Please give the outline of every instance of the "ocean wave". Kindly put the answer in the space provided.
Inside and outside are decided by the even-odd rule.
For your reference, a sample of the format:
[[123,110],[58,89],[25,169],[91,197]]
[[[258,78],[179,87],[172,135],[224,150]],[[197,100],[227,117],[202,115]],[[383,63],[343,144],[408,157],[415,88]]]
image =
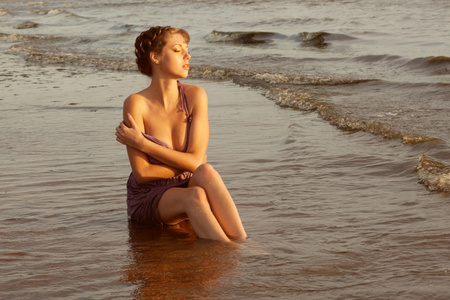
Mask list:
[[325,32],[302,32],[297,35],[289,37],[278,33],[272,32],[246,31],[242,31],[226,32],[213,30],[212,32],[208,34],[205,38],[207,42],[243,44],[258,44],[269,43],[276,39],[284,38],[283,39],[289,38],[290,40],[301,41],[302,46],[308,47],[311,46],[320,48],[329,45],[330,41],[343,40],[350,40],[356,38],[343,34],[337,34]]
[[432,57],[428,57],[427,59],[430,63],[437,64],[443,63],[448,64],[450,63],[450,57],[442,56],[430,56]]
[[57,49],[41,49],[34,47],[29,47],[25,44],[19,44],[11,47],[5,52],[9,54],[21,55],[25,60],[41,64],[82,66],[87,67],[94,67],[98,69],[102,69],[124,71],[135,71],[136,67],[134,62],[130,60],[104,56],[94,56],[90,54],[78,53],[71,53],[60,51]]
[[139,26],[135,25],[126,24],[122,24],[120,25],[116,25],[109,28],[111,31],[116,32],[120,36],[127,36],[131,34],[136,33],[137,36],[139,31]]
[[391,64],[395,62],[397,62],[404,63],[404,59],[400,56],[396,55],[389,55],[385,54],[387,55],[365,55],[352,58],[353,61],[357,62],[370,63],[374,63],[387,62]]
[[15,33],[11,34],[0,33],[0,40],[8,42],[18,42],[23,40],[26,36],[18,34]]
[[366,55],[353,58],[351,60],[359,63],[376,64],[382,63],[387,64],[391,67],[406,70],[410,70],[414,71],[421,70],[426,70],[430,71],[433,75],[443,75],[450,74],[450,57],[444,56],[438,56],[420,57],[412,59],[408,59],[401,56],[395,55]]
[[[21,55],[25,52],[31,52],[40,53],[48,55],[54,55],[57,47],[49,47],[52,43],[57,42],[66,42],[70,41],[76,44],[84,44],[91,43],[97,41],[89,38],[83,37],[69,37],[49,35],[39,34],[20,34],[14,33],[10,34],[0,33],[0,41],[11,43],[21,43],[16,45],[12,48],[6,51],[8,53]],[[24,49],[28,49],[25,51]]]
[[238,83],[242,83],[244,82],[248,85],[256,87],[268,87],[274,84],[303,85],[307,85],[318,86],[322,85],[326,86],[349,85],[373,81],[377,81],[377,79],[353,79],[326,77],[307,75],[290,76],[282,74],[260,73],[254,72],[247,70],[223,69],[208,67],[193,67],[190,72],[190,77],[217,79],[230,79]]
[[447,166],[441,162],[430,157],[422,153],[416,166],[416,170],[419,176],[421,182],[426,186],[432,191],[439,191],[443,192],[450,193],[450,166]]
[[34,22],[28,21],[15,25],[17,26],[14,26],[15,29],[20,29],[18,30],[26,29],[30,29],[39,27],[39,24]]
[[[336,104],[322,100],[324,96],[313,87],[322,86],[354,85],[374,81],[378,79],[358,79],[331,77],[324,77],[308,75],[290,76],[280,74],[260,73],[242,69],[225,69],[199,66],[191,67],[189,78],[223,80],[230,80],[237,84],[264,90],[264,95],[280,106],[315,112],[323,119],[339,129],[354,132],[358,131],[367,132],[388,139],[400,139],[403,144],[417,144],[440,140],[436,138],[395,129],[389,124],[374,120],[359,118],[346,111]],[[19,43],[9,48],[6,52],[23,56],[26,60],[44,64],[50,64],[92,67],[99,69],[103,69],[123,71],[136,71],[135,61],[130,58],[122,58],[90,53],[74,53],[61,51],[55,48],[47,48],[32,47],[24,43]],[[11,34],[7,36],[3,35],[4,38],[12,38]],[[19,38],[28,38],[23,36]]]
[[308,111],[315,112],[323,119],[341,130],[355,132],[360,131],[369,133],[380,136],[387,139],[398,139],[405,144],[418,144],[441,140],[441,139],[395,129],[389,124],[374,120],[363,120],[356,117],[351,117],[346,111],[342,109],[336,104],[321,100],[322,95],[315,95],[311,92],[306,91],[305,86],[334,85],[347,85],[358,84],[377,80],[375,79],[353,79],[311,76],[306,75],[302,76],[291,77],[280,74],[254,73],[247,70],[237,70],[217,69],[207,67],[203,68],[192,68],[190,75],[191,78],[230,80],[239,85],[250,86],[254,88],[263,88],[265,97],[272,100],[281,107],[286,107]]
[[323,85],[333,86],[342,85],[349,85],[362,83],[366,82],[377,81],[377,79],[352,79],[342,78],[324,77],[307,75],[291,76],[284,75],[280,74],[258,73],[254,75],[255,80],[256,79],[262,80],[272,84],[279,83],[284,83],[294,85],[312,85],[316,86]]
[[49,41],[50,40],[63,40],[68,38],[46,35],[24,35],[15,33],[11,34],[0,33],[0,40],[7,42],[13,43],[18,42],[32,41],[41,40]]
[[1,8],[0,11],[0,16],[5,16],[10,14],[10,13],[7,9]]
[[270,39],[276,35],[275,33],[267,32],[245,32],[241,31],[233,32],[223,32],[214,30],[205,37],[207,42],[233,43],[240,44],[256,44],[267,43],[271,41]]
[[54,8],[52,9],[33,9],[28,12],[31,14],[43,15],[50,16],[54,16],[62,14],[66,14],[68,16],[82,18],[84,18],[70,11],[62,9]]
[[324,120],[329,122],[333,126],[345,131],[355,132],[359,131],[366,132],[388,139],[399,139],[406,144],[417,144],[440,140],[436,138],[410,133],[394,129],[391,125],[381,122],[373,120],[361,120],[355,117],[351,117],[337,105],[318,99],[309,93],[282,88],[274,88],[266,91],[265,96],[274,101],[279,106],[315,112]]
[[350,40],[355,39],[355,38],[345,34],[336,34],[325,32],[320,32],[322,31],[318,32],[303,32],[299,34],[300,38],[301,38],[302,46],[308,47],[310,46],[314,47],[321,48],[328,46],[330,44],[329,41],[338,40]]
[[58,9],[54,9],[50,10],[46,9],[33,9],[29,11],[29,14],[45,15],[49,14],[50,15],[55,15],[61,13],[62,11]]
[[301,34],[302,46],[306,46],[306,47],[310,46],[320,48],[324,47],[328,45],[328,43],[325,43],[325,37],[331,34],[324,32],[302,32]]
[[31,1],[27,3],[27,6],[30,7],[39,7],[46,6],[46,3],[42,1],[37,2]]
[[429,57],[424,57],[413,59],[405,63],[403,66],[409,69],[424,69],[429,70],[435,75],[446,75],[450,74],[450,57],[444,56],[431,56]]
[[117,25],[110,27],[111,30],[120,31],[124,31],[129,32],[138,27],[137,25],[123,24],[119,25]]

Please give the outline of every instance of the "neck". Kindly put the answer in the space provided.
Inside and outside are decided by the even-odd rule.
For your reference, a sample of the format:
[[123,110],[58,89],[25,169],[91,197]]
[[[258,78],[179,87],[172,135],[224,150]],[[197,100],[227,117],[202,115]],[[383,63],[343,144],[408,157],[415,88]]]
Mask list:
[[179,92],[177,83],[176,79],[163,80],[152,78],[152,81],[149,87],[149,90],[156,100],[161,103],[162,106],[167,110],[172,108],[178,104],[179,100]]

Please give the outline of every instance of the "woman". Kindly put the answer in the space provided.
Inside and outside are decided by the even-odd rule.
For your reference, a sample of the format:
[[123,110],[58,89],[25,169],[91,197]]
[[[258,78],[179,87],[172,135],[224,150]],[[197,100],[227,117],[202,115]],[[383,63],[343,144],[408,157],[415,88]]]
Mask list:
[[247,237],[234,202],[219,174],[206,161],[206,153],[209,137],[208,110],[207,95],[203,89],[193,85],[181,84],[178,79],[187,77],[189,69],[189,61],[191,57],[188,51],[189,35],[185,30],[171,27],[158,27],[142,32],[136,40],[135,49],[137,66],[141,73],[152,78],[150,86],[135,94],[130,95],[124,102],[123,112],[124,120],[116,129],[116,140],[126,145],[132,170],[127,185],[127,196],[128,214],[130,218],[139,222],[148,222],[159,225],[174,225],[188,218],[195,232],[200,238],[224,241],[243,239]]

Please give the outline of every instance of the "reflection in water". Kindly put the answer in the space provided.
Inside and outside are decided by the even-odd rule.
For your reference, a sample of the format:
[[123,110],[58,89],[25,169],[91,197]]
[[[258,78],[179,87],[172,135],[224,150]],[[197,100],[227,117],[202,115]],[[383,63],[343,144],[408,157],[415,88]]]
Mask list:
[[226,280],[235,272],[239,250],[237,245],[215,241],[201,240],[197,238],[188,221],[177,226],[161,228],[129,222],[129,242],[130,264],[124,272],[124,280],[138,287],[133,296],[137,299],[178,299],[186,297],[207,298],[210,291],[215,288],[226,286]]

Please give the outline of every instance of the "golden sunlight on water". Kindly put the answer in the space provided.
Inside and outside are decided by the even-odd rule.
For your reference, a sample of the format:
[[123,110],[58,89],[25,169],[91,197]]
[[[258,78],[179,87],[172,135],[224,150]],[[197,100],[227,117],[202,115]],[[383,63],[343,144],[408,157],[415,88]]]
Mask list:
[[448,292],[449,264],[448,195],[430,192],[420,183],[414,170],[420,150],[394,141],[388,142],[363,132],[351,133],[340,131],[310,113],[280,108],[254,90],[236,86],[230,82],[190,81],[205,88],[209,95],[211,136],[207,158],[222,175],[236,202],[250,240],[239,245],[234,245],[198,240],[188,225],[161,230],[129,223],[126,216],[125,183],[130,171],[125,148],[114,141],[114,129],[121,117],[121,105],[126,96],[145,84],[145,78],[129,73],[103,72],[86,69],[30,66],[18,61],[2,61],[6,69],[21,66],[20,71],[1,79],[9,96],[0,101],[4,114],[0,120],[2,162],[0,166],[0,271],[3,275],[0,281],[1,298],[120,298],[124,299],[181,298],[247,299],[252,297],[294,299],[354,298],[439,299]]

